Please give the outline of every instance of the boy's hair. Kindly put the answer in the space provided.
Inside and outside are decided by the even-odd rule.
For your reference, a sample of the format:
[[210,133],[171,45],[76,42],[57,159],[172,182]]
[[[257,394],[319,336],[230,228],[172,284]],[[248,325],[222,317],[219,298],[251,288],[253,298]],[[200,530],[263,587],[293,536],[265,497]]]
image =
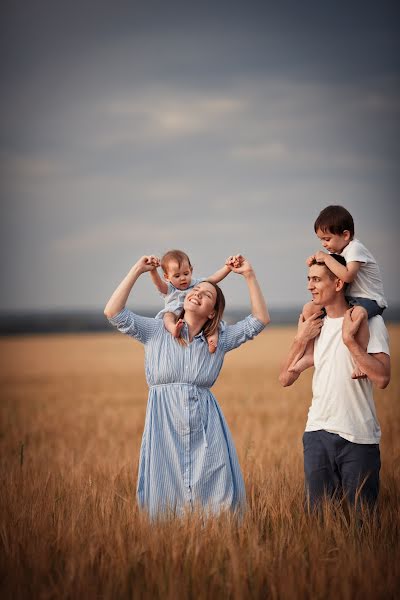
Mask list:
[[[337,276],[326,266],[325,262],[319,262],[315,258],[311,264],[313,265],[316,264],[321,266],[325,266],[329,273],[329,277],[334,280]],[[333,253],[329,255],[336,260],[338,262],[344,266],[346,266],[347,262],[345,258],[341,255]],[[344,289],[345,293],[349,285],[348,283],[344,282],[343,291]]]
[[316,233],[319,229],[323,232],[329,232],[334,235],[341,234],[346,230],[350,231],[351,239],[354,237],[354,223],[353,218],[349,212],[343,207],[339,205],[330,205],[321,211],[314,224],[314,229]]
[[161,257],[160,265],[165,274],[166,272],[167,274],[169,262],[174,261],[178,262],[179,269],[184,261],[188,262],[190,269],[192,266],[190,260],[188,256],[185,252],[178,250],[174,249],[167,252]]

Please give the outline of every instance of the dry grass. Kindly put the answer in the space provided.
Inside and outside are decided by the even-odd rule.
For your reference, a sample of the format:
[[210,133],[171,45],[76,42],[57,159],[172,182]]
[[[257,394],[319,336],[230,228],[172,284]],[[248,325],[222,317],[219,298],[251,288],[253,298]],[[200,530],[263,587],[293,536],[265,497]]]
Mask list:
[[214,390],[232,431],[246,481],[249,508],[243,522],[237,523],[228,515],[203,522],[199,516],[151,525],[135,505],[136,472],[147,394],[143,370],[143,349],[136,343],[118,334],[13,338],[1,340],[2,383],[0,444],[1,502],[0,542],[1,589],[3,598],[83,599],[134,598],[332,598],[339,599],[394,598],[400,586],[399,518],[400,448],[399,365],[400,326],[391,326],[393,374],[389,389],[375,393],[383,435],[381,447],[383,464],[379,522],[367,520],[362,531],[340,506],[327,506],[323,521],[307,516],[303,509],[303,480],[301,438],[310,399],[310,374],[304,374],[293,388],[282,390],[277,381],[278,368],[293,335],[293,328],[271,329],[251,343],[227,356],[225,366]]

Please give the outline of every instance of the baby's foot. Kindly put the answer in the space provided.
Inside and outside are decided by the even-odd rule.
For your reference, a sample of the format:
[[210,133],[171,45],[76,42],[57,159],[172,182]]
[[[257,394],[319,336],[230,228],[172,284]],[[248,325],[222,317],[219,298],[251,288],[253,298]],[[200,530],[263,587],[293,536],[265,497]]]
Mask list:
[[351,376],[353,380],[354,379],[363,379],[367,378],[367,375],[358,367],[356,367],[353,371]]
[[174,327],[174,329],[172,333],[173,337],[178,338],[180,337],[181,333],[184,323],[183,319],[179,319],[176,323]]
[[212,339],[208,339],[208,348],[210,353],[215,353],[217,346],[216,342]]

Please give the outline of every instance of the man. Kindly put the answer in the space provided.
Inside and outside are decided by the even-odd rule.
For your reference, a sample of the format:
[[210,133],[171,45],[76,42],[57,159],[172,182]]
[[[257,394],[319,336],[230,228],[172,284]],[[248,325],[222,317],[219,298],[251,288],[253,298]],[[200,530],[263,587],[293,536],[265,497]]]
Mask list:
[[[280,374],[279,380],[283,386],[292,385],[300,376],[295,367],[295,362],[304,355],[307,345],[314,344],[313,353],[309,354],[309,366],[315,366],[313,381],[313,397],[303,438],[305,479],[310,507],[317,508],[325,494],[332,497],[336,492],[343,492],[354,507],[359,499],[371,509],[376,505],[379,489],[380,454],[379,448],[380,429],[376,414],[372,391],[372,384],[383,390],[390,382],[390,362],[387,330],[380,315],[369,320],[370,340],[365,351],[354,338],[362,321],[353,320],[345,295],[346,284],[332,273],[324,263],[315,262],[309,267],[308,286],[315,305],[326,310],[326,318],[322,310],[306,319],[301,314],[298,324],[298,330]],[[351,378],[355,362],[366,376],[356,380]],[[332,254],[340,263],[345,264],[344,257]]]

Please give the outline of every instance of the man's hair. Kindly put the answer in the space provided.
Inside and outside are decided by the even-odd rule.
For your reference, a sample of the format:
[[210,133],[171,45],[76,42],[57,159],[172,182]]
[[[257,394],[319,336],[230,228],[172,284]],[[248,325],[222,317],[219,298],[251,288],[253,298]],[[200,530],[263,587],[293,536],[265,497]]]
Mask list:
[[[315,260],[310,264],[315,265],[324,266],[328,270],[329,276],[332,280],[338,277],[326,266],[325,262]],[[333,253],[329,255],[342,265],[345,267],[347,263],[345,258],[341,255]],[[349,285],[348,283],[344,282],[344,283],[343,289],[345,293]]]
[[162,256],[160,263],[162,269],[166,274],[168,270],[168,264],[172,261],[178,262],[178,267],[180,268],[183,262],[187,261],[190,268],[192,267],[190,260],[188,256],[185,252],[178,250],[174,249],[167,252]]
[[352,216],[344,207],[337,205],[330,205],[321,211],[314,224],[314,229],[316,233],[319,229],[323,232],[329,232],[334,235],[341,234],[347,229],[350,233],[352,239],[354,236],[354,221]]

